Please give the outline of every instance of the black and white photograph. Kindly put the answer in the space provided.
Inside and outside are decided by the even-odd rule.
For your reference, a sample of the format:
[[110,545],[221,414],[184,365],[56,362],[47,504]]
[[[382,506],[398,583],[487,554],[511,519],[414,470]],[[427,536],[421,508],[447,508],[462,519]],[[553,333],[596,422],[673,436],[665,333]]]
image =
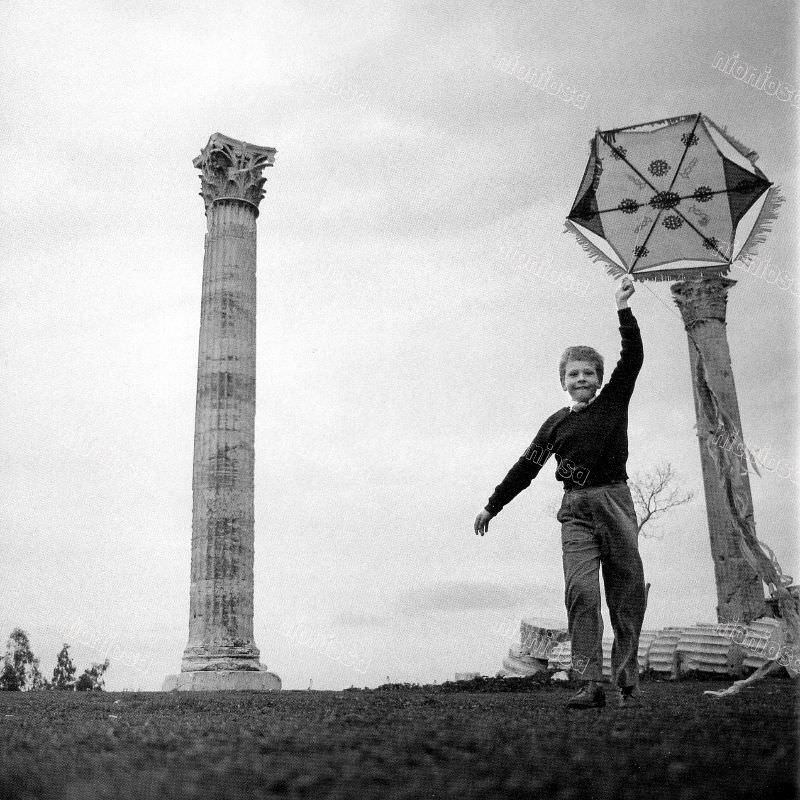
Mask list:
[[798,396],[800,5],[796,0],[336,0],[173,0],[7,0],[0,4],[0,230],[0,431],[0,800],[244,800],[252,798],[391,800],[725,800],[800,797],[800,604]]

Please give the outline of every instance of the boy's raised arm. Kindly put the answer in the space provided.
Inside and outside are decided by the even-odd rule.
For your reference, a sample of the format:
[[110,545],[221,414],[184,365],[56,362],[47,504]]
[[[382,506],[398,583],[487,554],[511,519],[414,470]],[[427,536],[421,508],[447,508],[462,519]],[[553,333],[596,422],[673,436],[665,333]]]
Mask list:
[[621,339],[621,351],[620,358],[603,392],[609,394],[615,394],[619,392],[629,397],[633,390],[636,379],[643,363],[644,356],[641,335],[637,321],[628,305],[628,300],[635,291],[634,285],[630,278],[625,277],[615,292],[619,319]]

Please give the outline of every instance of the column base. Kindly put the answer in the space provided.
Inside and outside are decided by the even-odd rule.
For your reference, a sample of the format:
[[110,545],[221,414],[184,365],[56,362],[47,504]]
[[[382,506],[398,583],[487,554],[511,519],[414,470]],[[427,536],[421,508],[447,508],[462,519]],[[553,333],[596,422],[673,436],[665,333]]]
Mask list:
[[168,675],[163,682],[162,691],[281,691],[281,680],[277,674],[264,670],[200,670],[179,673],[175,675]]

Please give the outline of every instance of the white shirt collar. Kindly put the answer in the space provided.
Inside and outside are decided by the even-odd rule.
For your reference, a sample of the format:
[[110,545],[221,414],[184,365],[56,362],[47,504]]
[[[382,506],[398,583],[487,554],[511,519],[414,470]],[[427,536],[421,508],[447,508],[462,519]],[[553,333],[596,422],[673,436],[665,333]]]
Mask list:
[[594,402],[598,395],[596,393],[590,400],[585,403],[581,402],[574,402],[570,408],[570,412],[577,412],[585,409],[589,405]]

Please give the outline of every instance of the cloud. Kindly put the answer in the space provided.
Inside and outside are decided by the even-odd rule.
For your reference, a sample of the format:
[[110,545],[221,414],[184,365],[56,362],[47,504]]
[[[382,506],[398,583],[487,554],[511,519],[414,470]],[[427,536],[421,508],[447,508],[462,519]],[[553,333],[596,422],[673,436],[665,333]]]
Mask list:
[[399,602],[401,613],[408,615],[431,612],[479,611],[511,608],[523,605],[529,605],[534,601],[540,599],[552,600],[552,589],[540,584],[530,583],[504,584],[500,582],[486,581],[446,581],[433,586],[415,588],[404,592],[400,595]]
[[340,611],[331,620],[332,624],[348,628],[392,628],[406,620],[415,620],[437,614],[460,614],[483,615],[503,611],[514,628],[520,618],[540,610],[544,613],[553,613],[562,601],[562,588],[538,583],[459,580],[447,580],[423,586],[402,590],[385,599],[376,610],[369,611],[350,609]]

